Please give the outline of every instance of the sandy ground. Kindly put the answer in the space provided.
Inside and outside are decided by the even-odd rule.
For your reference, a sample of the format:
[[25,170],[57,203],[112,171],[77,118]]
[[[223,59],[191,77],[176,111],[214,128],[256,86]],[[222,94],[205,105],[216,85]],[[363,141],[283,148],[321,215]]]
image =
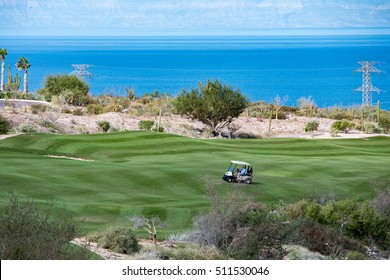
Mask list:
[[[126,113],[116,113],[112,112],[98,115],[88,115],[78,116],[70,114],[62,113],[57,110],[53,109],[35,114],[31,113],[28,109],[8,109],[4,108],[0,110],[0,114],[12,122],[15,132],[11,135],[0,135],[0,140],[26,131],[65,134],[87,134],[102,133],[98,126],[98,122],[103,121],[108,121],[111,126],[109,132],[126,130],[130,131],[139,130],[138,124],[140,120],[151,120],[157,123],[157,116],[133,116]],[[335,120],[320,118],[313,118],[297,116],[290,116],[285,120],[272,120],[271,127],[268,119],[241,117],[234,120],[228,129],[224,129],[223,134],[228,135],[230,131],[235,135],[248,135],[252,137],[265,138],[306,138],[310,139],[339,138],[363,138],[379,135],[377,134],[365,134],[359,131],[351,131],[348,133],[340,133],[335,137],[330,136],[330,129],[331,125]],[[193,120],[176,115],[170,115],[161,117],[161,127],[163,127],[165,132],[195,138],[208,138],[210,135],[208,127],[199,121]],[[307,133],[303,130],[309,121],[317,121],[319,124],[318,130],[312,133]]]

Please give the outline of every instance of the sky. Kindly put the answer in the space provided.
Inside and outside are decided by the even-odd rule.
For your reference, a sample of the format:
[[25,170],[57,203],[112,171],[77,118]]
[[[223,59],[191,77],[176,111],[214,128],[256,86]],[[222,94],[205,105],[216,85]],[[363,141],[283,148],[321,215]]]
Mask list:
[[109,35],[120,36],[143,36],[166,35],[176,36],[209,35],[249,35],[338,34],[390,34],[390,0],[196,0],[175,1],[171,0],[0,0],[1,25],[0,36],[105,36]]

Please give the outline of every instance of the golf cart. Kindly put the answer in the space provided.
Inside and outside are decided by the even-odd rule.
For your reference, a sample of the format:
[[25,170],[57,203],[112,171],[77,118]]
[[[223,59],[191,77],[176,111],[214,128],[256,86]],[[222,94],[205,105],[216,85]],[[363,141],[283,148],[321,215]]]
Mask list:
[[248,163],[242,161],[238,161],[232,160],[228,169],[226,173],[224,174],[223,179],[224,180],[228,182],[232,182],[243,183],[249,184],[252,183],[253,175],[253,170],[252,166]]

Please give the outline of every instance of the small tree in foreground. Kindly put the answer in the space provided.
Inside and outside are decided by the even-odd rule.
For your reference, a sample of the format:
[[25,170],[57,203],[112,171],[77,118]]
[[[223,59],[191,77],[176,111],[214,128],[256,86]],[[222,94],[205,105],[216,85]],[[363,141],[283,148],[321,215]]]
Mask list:
[[150,234],[150,237],[152,241],[153,241],[156,246],[157,242],[157,227],[164,228],[167,226],[161,221],[162,220],[158,217],[148,218],[137,216],[132,216],[134,217],[129,217],[129,220],[133,222],[135,228],[139,229],[140,228],[144,229],[144,230]]
[[275,117],[277,121],[278,119],[278,117],[280,109],[282,108],[287,101],[288,97],[286,96],[285,95],[282,99],[278,94],[274,99],[272,103],[273,108],[275,111]]
[[245,96],[241,94],[240,89],[234,89],[227,85],[223,85],[217,80],[213,82],[209,81],[205,86],[201,83],[199,83],[199,89],[194,89],[189,92],[184,91],[176,97],[175,108],[180,115],[185,115],[191,118],[196,119],[207,125],[209,125],[214,135],[220,135],[222,129],[230,123],[232,122],[233,118],[238,117],[243,112],[246,107],[248,102]]

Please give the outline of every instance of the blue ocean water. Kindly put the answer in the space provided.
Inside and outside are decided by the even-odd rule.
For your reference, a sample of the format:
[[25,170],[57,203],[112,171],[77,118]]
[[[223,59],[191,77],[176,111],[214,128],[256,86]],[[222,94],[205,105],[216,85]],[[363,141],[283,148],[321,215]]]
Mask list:
[[53,74],[65,74],[73,71],[72,64],[91,64],[92,79],[88,80],[92,94],[110,93],[118,95],[125,94],[125,88],[134,88],[137,95],[156,91],[177,95],[182,89],[189,90],[198,86],[198,82],[217,79],[239,89],[252,101],[264,100],[270,102],[276,95],[288,97],[287,105],[296,105],[298,98],[311,96],[320,107],[331,106],[348,106],[361,104],[361,93],[353,91],[362,84],[362,75],[353,71],[359,67],[358,61],[378,61],[377,68],[389,73],[373,74],[373,85],[383,90],[381,94],[373,93],[373,102],[380,100],[383,108],[390,109],[390,36],[300,36],[296,37],[86,37],[0,37],[0,47],[8,50],[6,61],[12,68],[12,72],[16,72],[15,64],[20,56],[24,56],[30,61],[29,78],[29,91],[35,91],[42,87],[46,76]]

